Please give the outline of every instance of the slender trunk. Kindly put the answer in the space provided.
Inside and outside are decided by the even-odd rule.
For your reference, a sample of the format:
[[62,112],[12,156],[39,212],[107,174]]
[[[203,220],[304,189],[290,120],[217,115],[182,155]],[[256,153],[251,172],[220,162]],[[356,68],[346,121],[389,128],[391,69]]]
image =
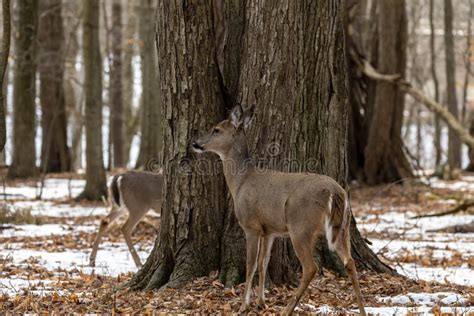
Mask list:
[[83,112],[84,94],[83,81],[84,75],[83,66],[79,71],[76,67],[79,55],[79,42],[78,35],[81,31],[82,7],[80,2],[73,1],[69,1],[63,4],[72,15],[66,15],[64,24],[66,36],[65,58],[65,78],[64,82],[65,102],[66,111],[68,112],[68,117],[71,139],[71,145],[70,149],[72,165],[72,169],[76,170],[82,168],[82,146],[83,124]]
[[3,154],[4,149],[6,141],[6,104],[5,106],[6,95],[7,94],[3,92],[6,90],[6,84],[3,82],[8,82],[7,73],[8,59],[10,50],[11,28],[10,1],[8,0],[2,2],[3,31],[2,42],[2,49],[0,53],[0,153]]
[[[458,111],[458,106],[456,92],[456,81],[454,44],[453,27],[453,9],[451,0],[444,0],[444,15],[445,33],[444,37],[445,41],[446,69],[447,91],[447,99],[449,112],[457,119],[459,118]],[[453,130],[449,127],[448,152],[448,163],[450,170],[461,167],[461,142],[459,138]]]
[[[429,5],[430,36],[430,48],[431,72],[434,88],[434,101],[440,103],[439,87],[439,83],[436,68],[436,51],[435,38],[436,38],[434,21],[435,23],[434,12],[434,0],[430,0]],[[434,139],[435,157],[435,168],[438,169],[441,163],[442,156],[441,137],[441,124],[439,115],[435,113],[434,117],[435,135]]]
[[41,18],[39,22],[39,50],[38,67],[40,78],[40,98],[42,113],[41,121],[42,131],[41,166],[41,170],[45,172],[63,172],[71,170],[71,163],[69,149],[67,143],[67,130],[64,88],[64,39],[63,24],[61,10],[62,5],[60,0],[42,0],[40,6],[41,14]]
[[[412,176],[412,171],[403,150],[403,142],[401,136],[401,131],[403,119],[404,101],[404,93],[396,86],[383,82],[376,82],[373,116],[370,126],[367,145],[365,149],[365,161],[364,170],[369,184],[374,184],[397,181],[404,178]],[[404,0],[383,0],[378,2],[379,7],[378,22],[378,62],[375,67],[382,73],[396,73],[404,77],[406,70],[407,20]]]
[[123,111],[125,128],[124,137],[124,147],[125,163],[128,163],[130,155],[131,144],[134,136],[136,134],[139,121],[139,116],[135,110],[133,105],[134,83],[134,72],[133,65],[134,49],[136,41],[135,34],[136,36],[137,22],[136,7],[137,5],[134,0],[124,2],[128,10],[125,12],[126,18],[123,43],[124,50],[123,59]]
[[107,195],[105,172],[103,161],[102,144],[102,72],[99,42],[99,2],[95,0],[86,0],[84,4],[83,35],[83,50],[85,70],[85,119],[86,141],[86,186],[83,192],[79,195],[78,199],[100,200],[102,197]]
[[8,171],[8,178],[24,178],[33,176],[37,174],[36,161],[35,134],[35,102],[36,90],[35,86],[36,72],[37,29],[38,21],[38,1],[34,0],[25,0],[19,2],[19,23],[17,43],[17,58],[15,64],[13,119],[13,155],[12,164]]
[[110,83],[109,94],[110,118],[111,122],[110,127],[111,142],[113,147],[112,154],[112,167],[120,168],[125,166],[123,140],[123,124],[124,120],[123,113],[122,84],[122,12],[120,0],[114,0],[112,7],[112,26],[111,33],[112,39],[111,48],[112,60],[109,83]]
[[161,163],[158,158],[161,152],[162,144],[162,117],[161,113],[159,84],[155,38],[156,2],[152,0],[141,1],[140,11],[139,30],[139,36],[141,44],[141,65],[142,77],[141,118],[141,139],[139,156],[136,164],[136,168],[141,167],[148,169],[156,167],[156,162]]
[[[463,108],[462,117],[463,123],[466,123],[467,101],[468,90],[469,84],[469,79],[471,75],[471,60],[473,56],[472,47],[472,22],[474,5],[472,0],[470,2],[468,20],[468,25],[466,39],[465,74],[464,82],[463,87],[463,91],[462,110]],[[469,150],[469,164],[466,170],[469,171],[474,172],[474,148],[470,147]],[[471,108],[470,113],[470,135],[474,137],[474,112]]]

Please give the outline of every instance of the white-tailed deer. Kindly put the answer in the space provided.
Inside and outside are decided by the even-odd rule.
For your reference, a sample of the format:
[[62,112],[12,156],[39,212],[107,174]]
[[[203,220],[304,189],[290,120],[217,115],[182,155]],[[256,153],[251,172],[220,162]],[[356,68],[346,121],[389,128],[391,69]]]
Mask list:
[[316,238],[322,234],[326,235],[330,248],[336,252],[342,260],[352,283],[361,315],[365,315],[355,264],[350,252],[350,234],[349,230],[351,215],[345,190],[334,180],[327,176],[308,173],[285,173],[272,170],[257,170],[249,155],[244,127],[251,121],[252,110],[244,112],[239,105],[232,110],[230,119],[220,122],[206,135],[194,141],[192,146],[196,152],[213,152],[218,154],[223,162],[224,175],[233,199],[236,216],[245,233],[247,253],[246,264],[246,284],[240,312],[246,311],[250,302],[251,288],[254,274],[258,266],[259,275],[258,294],[258,304],[264,307],[264,292],[265,276],[273,242],[276,237],[289,237],[302,267],[302,279],[294,297],[289,301],[283,312],[286,316],[291,314],[317,271],[317,267],[313,259],[312,252]]
[[122,226],[121,230],[131,254],[137,267],[141,267],[141,261],[132,244],[131,233],[135,227],[149,211],[153,209],[157,213],[161,213],[161,206],[163,178],[162,174],[147,172],[140,172],[130,171],[125,173],[114,176],[109,188],[109,193],[111,208],[110,213],[101,220],[99,228],[90,257],[90,266],[94,266],[99,244],[103,235],[107,233],[110,227],[111,223],[123,215],[128,214],[128,218]]

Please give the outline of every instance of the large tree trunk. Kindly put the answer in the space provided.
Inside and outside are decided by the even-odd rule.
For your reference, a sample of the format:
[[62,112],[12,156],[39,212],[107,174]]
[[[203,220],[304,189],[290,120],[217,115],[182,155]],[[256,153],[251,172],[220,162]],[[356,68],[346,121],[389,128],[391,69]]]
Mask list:
[[[347,175],[346,141],[347,133],[347,100],[342,1],[333,0],[326,2],[278,2],[248,1],[244,11],[236,2],[226,3],[225,14],[227,22],[239,19],[239,12],[246,12],[244,34],[240,41],[228,28],[227,39],[233,43],[228,50],[242,48],[242,55],[232,55],[240,63],[240,67],[228,67],[228,60],[223,61],[224,68],[218,66],[220,42],[213,42],[212,19],[213,8],[209,2],[185,6],[181,12],[181,4],[160,5],[158,12],[158,42],[161,82],[166,114],[164,169],[165,179],[164,197],[160,235],[146,264],[135,276],[129,285],[135,289],[156,288],[166,284],[174,286],[219,268],[221,280],[229,287],[243,280],[245,245],[243,237],[230,208],[226,210],[226,196],[220,171],[203,178],[203,167],[215,166],[215,155],[206,157],[206,163],[197,168],[193,153],[189,153],[189,141],[199,132],[205,131],[210,124],[218,122],[223,117],[225,92],[233,94],[230,98],[249,105],[256,105],[255,116],[248,138],[252,154],[272,168],[287,171],[312,171],[329,175],[345,186]],[[289,242],[281,240],[274,245],[270,267],[270,275],[274,283],[292,281],[297,264]],[[391,272],[390,268],[381,263],[360,235],[353,219],[352,236],[353,254],[359,265],[378,271]],[[326,241],[322,238],[316,246],[318,264],[341,273],[343,264],[328,249]],[[239,79],[233,78],[226,70],[236,72],[240,72]],[[223,90],[220,79],[233,84]],[[200,53],[199,58],[195,58],[196,48]],[[208,225],[203,234],[203,222]],[[171,33],[183,35],[169,37]],[[203,214],[203,207],[209,207]],[[200,258],[204,252],[207,258]]]
[[99,41],[99,2],[95,0],[86,0],[84,4],[83,35],[83,50],[85,69],[85,119],[86,141],[86,186],[83,192],[79,195],[78,199],[100,200],[102,197],[107,195],[105,172],[103,161],[102,142],[102,72]]
[[122,17],[121,0],[114,0],[112,4],[112,23],[111,34],[112,38],[111,43],[111,47],[112,61],[110,73],[109,103],[110,109],[110,132],[112,148],[111,167],[118,168],[125,166],[124,151],[124,134],[123,127],[124,123],[122,91]]
[[224,117],[223,97],[219,92],[218,69],[214,59],[214,38],[212,26],[212,2],[204,1],[199,4],[189,2],[171,1],[164,3],[160,1],[158,11],[157,44],[163,107],[166,114],[164,150],[164,172],[165,180],[160,233],[152,253],[143,267],[135,276],[131,282],[132,288],[158,288],[166,283],[170,286],[177,286],[195,277],[208,275],[210,271],[219,269],[220,240],[226,204],[224,179],[220,170],[198,168],[216,165],[217,157],[208,154],[198,162],[195,154],[191,152],[189,142],[200,131],[206,130]]
[[41,18],[39,22],[39,50],[38,67],[40,78],[40,98],[42,113],[41,119],[42,133],[41,164],[41,170],[44,172],[62,172],[71,170],[71,163],[68,145],[67,144],[67,130],[65,100],[63,81],[64,75],[64,39],[63,24],[61,10],[62,5],[61,0],[42,0],[40,4]]
[[[375,96],[372,116],[365,153],[365,159],[364,170],[368,184],[375,184],[385,182],[392,182],[412,176],[411,168],[403,150],[403,143],[401,137],[404,103],[404,93],[396,86],[383,82],[377,82],[375,90]],[[379,8],[378,21],[378,53],[376,67],[381,73],[398,74],[405,76],[406,62],[407,22],[404,0],[382,0],[377,3]]]
[[[444,34],[445,44],[445,56],[447,88],[448,111],[458,120],[458,109],[456,93],[455,57],[454,48],[453,25],[453,9],[451,0],[444,0],[444,16],[445,30]],[[451,170],[454,168],[461,168],[461,142],[459,138],[453,130],[449,127],[448,150],[448,164]]]
[[139,25],[139,36],[141,44],[141,60],[142,82],[141,113],[141,139],[139,156],[135,167],[144,167],[149,170],[154,169],[159,165],[156,163],[162,147],[162,120],[160,100],[159,83],[157,67],[157,59],[155,42],[154,38],[156,21],[155,22],[156,1],[152,0],[145,0],[141,2],[139,10],[140,14]]
[[2,1],[3,32],[2,37],[2,49],[0,53],[0,153],[3,153],[6,141],[6,109],[5,102],[6,96],[4,96],[4,80],[6,77],[6,71],[8,64],[8,60],[10,48],[11,30],[11,23],[10,4],[9,0]]
[[18,2],[19,10],[19,22],[17,43],[16,46],[17,54],[14,84],[13,126],[13,153],[12,164],[8,171],[8,178],[24,178],[36,175],[38,171],[36,167],[35,127],[35,92],[36,62],[38,11],[38,0],[26,0]]

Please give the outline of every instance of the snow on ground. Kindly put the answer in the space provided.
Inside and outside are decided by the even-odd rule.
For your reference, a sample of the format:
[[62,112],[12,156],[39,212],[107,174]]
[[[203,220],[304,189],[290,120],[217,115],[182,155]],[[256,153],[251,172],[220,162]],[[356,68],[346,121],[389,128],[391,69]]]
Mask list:
[[[0,230],[0,260],[19,268],[27,268],[31,261],[51,271],[72,271],[77,269],[86,274],[94,273],[109,276],[117,276],[124,273],[135,272],[137,268],[124,241],[120,242],[108,242],[104,240],[101,244],[97,256],[95,268],[89,267],[89,255],[92,248],[88,246],[81,249],[68,249],[58,252],[45,251],[41,249],[41,243],[45,246],[51,242],[48,238],[60,239],[72,234],[78,236],[82,233],[95,234],[98,228],[98,222],[94,216],[103,216],[108,212],[105,206],[101,204],[90,206],[64,204],[64,199],[78,194],[84,189],[85,180],[55,179],[46,179],[42,197],[45,201],[36,199],[39,189],[39,184],[19,184],[15,186],[7,186],[2,193],[6,193],[7,203],[15,209],[30,209],[33,216],[39,217],[58,218],[58,223],[48,223],[40,225],[27,224],[13,225]],[[0,269],[0,293],[6,293],[13,294],[26,287],[33,287],[47,290],[48,280],[29,280],[16,276],[11,277],[3,274]],[[12,236],[18,239],[37,237],[42,238],[34,249],[26,248],[24,242],[11,241]],[[139,255],[144,263],[151,248],[153,240],[143,247],[135,246]],[[78,225],[74,220],[82,217],[86,219],[85,225]]]
[[[80,193],[85,185],[84,180],[56,179],[46,179],[41,200],[36,200],[38,193],[38,185],[19,184],[6,187],[7,201],[15,209],[29,208],[33,216],[52,218],[49,222],[42,225],[21,224],[0,231],[0,261],[19,269],[40,266],[56,276],[66,273],[96,274],[115,277],[124,273],[133,272],[137,270],[123,238],[112,241],[105,239],[101,245],[97,256],[95,269],[88,266],[91,241],[97,229],[98,217],[107,213],[106,207],[101,204],[92,205],[68,204],[67,199]],[[474,220],[474,215],[460,214],[439,219],[427,218],[417,219],[413,218],[417,214],[408,207],[397,205],[378,205],[376,201],[370,201],[363,207],[367,209],[382,208],[384,212],[370,212],[358,214],[358,227],[365,235],[369,235],[373,250],[387,259],[398,263],[393,265],[399,273],[414,279],[456,284],[474,287],[474,271],[472,265],[466,263],[455,266],[432,265],[428,266],[422,262],[425,255],[439,261],[455,258],[460,262],[467,262],[474,257],[474,234],[452,234],[428,232],[448,226],[466,223]],[[402,295],[378,297],[379,303],[391,306],[379,307],[367,307],[367,312],[377,315],[395,315],[411,313],[420,313],[420,315],[435,315],[435,306],[441,306],[441,312],[460,314],[474,312],[474,307],[458,307],[467,304],[468,298],[453,292],[441,293],[406,293]],[[11,275],[0,270],[0,293],[15,294],[26,288],[36,293],[51,291],[50,280],[28,275]],[[466,177],[457,182],[432,181],[433,187],[463,191],[474,190],[474,177]],[[75,248],[59,247],[57,252],[46,248],[53,239],[57,242],[71,235],[78,239],[88,237]],[[153,245],[153,238],[145,241],[141,240],[135,247],[144,262]],[[329,306],[312,306],[310,302],[301,304],[315,313],[328,314],[339,311]],[[442,203],[455,205],[456,200],[444,199]],[[38,242],[30,242],[33,237],[40,238]],[[404,261],[399,258],[409,257]]]

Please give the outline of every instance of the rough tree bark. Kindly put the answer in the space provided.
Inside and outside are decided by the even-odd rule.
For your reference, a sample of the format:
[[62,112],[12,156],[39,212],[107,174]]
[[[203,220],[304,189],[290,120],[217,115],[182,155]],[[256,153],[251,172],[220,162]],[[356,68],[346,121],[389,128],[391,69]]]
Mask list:
[[121,0],[114,0],[112,4],[111,50],[112,62],[110,72],[109,102],[110,110],[110,132],[112,148],[112,152],[111,167],[120,168],[125,166],[124,149],[124,132],[123,127],[124,123],[122,91],[122,21],[122,15]]
[[139,12],[140,12],[139,27],[139,35],[141,47],[142,94],[141,99],[141,139],[139,155],[136,164],[136,168],[143,167],[147,169],[153,169],[157,167],[156,163],[162,147],[162,118],[160,101],[159,82],[157,66],[157,56],[154,36],[156,23],[155,19],[156,5],[156,1],[152,0],[145,0],[140,3]]
[[[183,3],[177,0],[164,3],[160,1],[158,7],[157,43],[162,99],[165,116],[164,167],[164,195],[160,233],[153,250],[144,266],[129,283],[133,289],[157,288],[163,285],[178,286],[194,277],[208,275],[208,272],[219,269],[220,240],[222,233],[223,214],[226,207],[226,199],[223,189],[225,185],[221,170],[213,170],[218,157],[207,155],[198,162],[188,143],[200,131],[206,130],[224,117],[223,96],[219,93],[218,68],[214,58],[214,37],[212,25],[212,3],[208,1]],[[198,167],[209,166],[208,171]]]
[[[396,86],[383,82],[378,82],[376,86],[372,121],[370,125],[367,144],[365,151],[365,159],[364,170],[368,184],[374,184],[397,181],[404,178],[412,176],[411,168],[403,150],[403,143],[401,137],[404,103],[404,93]],[[381,73],[396,73],[405,76],[406,62],[407,22],[405,4],[405,0],[383,0],[378,2],[379,9],[377,30],[378,34],[378,59],[376,67]]]
[[64,36],[62,14],[61,12],[62,4],[61,0],[42,0],[40,4],[41,17],[39,23],[38,38],[39,36],[39,45],[38,68],[40,80],[40,100],[42,113],[41,117],[42,135],[41,162],[41,170],[44,172],[63,172],[71,170],[71,162],[69,150],[67,143],[67,127],[65,101],[64,86]]
[[86,185],[84,190],[78,197],[78,199],[100,200],[102,197],[107,195],[105,172],[103,160],[102,143],[102,87],[101,62],[99,42],[99,2],[95,0],[85,0],[84,5],[83,32],[83,54],[85,69],[85,120],[86,142]]
[[2,153],[4,149],[6,141],[6,116],[4,96],[4,80],[8,63],[9,51],[10,51],[11,29],[10,0],[6,0],[2,2],[3,31],[2,38],[2,49],[0,53],[0,153]]
[[[445,44],[445,58],[446,70],[447,94],[448,108],[451,114],[457,119],[459,110],[458,109],[456,91],[455,58],[454,47],[453,24],[453,9],[451,0],[444,0],[444,18],[445,30],[444,34]],[[461,142],[459,138],[453,130],[449,127],[448,146],[448,164],[451,170],[455,168],[461,168]]]
[[[166,114],[164,169],[165,181],[162,226],[154,248],[144,267],[135,276],[129,284],[133,289],[156,288],[165,285],[176,286],[194,277],[207,274],[213,270],[221,270],[221,280],[228,286],[242,281],[244,255],[243,237],[236,235],[237,225],[226,209],[225,185],[220,174],[204,177],[195,164],[187,144],[194,136],[222,118],[225,105],[225,92],[235,91],[234,99],[248,105],[256,104],[254,123],[248,133],[249,143],[253,156],[269,167],[289,171],[304,170],[328,174],[346,186],[347,168],[346,146],[347,128],[347,114],[346,69],[344,56],[343,1],[333,0],[322,2],[303,1],[299,2],[247,1],[245,10],[234,6],[234,12],[246,12],[242,41],[236,39],[235,46],[243,45],[239,64],[239,79],[229,77],[226,69],[226,60],[220,68],[217,63],[221,56],[213,57],[219,45],[213,37],[212,22],[213,9],[211,3],[160,5],[158,12],[158,47],[160,64],[161,86]],[[289,243],[281,241],[274,246],[270,275],[274,283],[291,281],[295,266]],[[380,262],[361,237],[353,220],[351,231],[354,257],[360,265],[377,271],[392,272],[390,268]],[[319,240],[316,257],[321,266],[341,272],[342,264],[327,248],[325,240]],[[239,82],[234,86],[222,90],[221,77],[227,82]],[[215,166],[215,155],[208,155],[205,166]],[[205,234],[202,228],[205,221],[207,225]],[[206,254],[205,260],[201,259],[202,253]],[[233,38],[229,29],[228,38]],[[196,48],[200,53],[196,59]],[[203,214],[203,207],[209,207]]]
[[13,153],[12,164],[9,169],[7,176],[10,178],[24,178],[36,175],[38,171],[36,165],[35,132],[35,82],[37,63],[36,57],[37,43],[38,7],[38,1],[34,0],[26,0],[18,2],[19,12],[19,22],[17,44],[16,42],[17,56],[15,67],[13,100]]

